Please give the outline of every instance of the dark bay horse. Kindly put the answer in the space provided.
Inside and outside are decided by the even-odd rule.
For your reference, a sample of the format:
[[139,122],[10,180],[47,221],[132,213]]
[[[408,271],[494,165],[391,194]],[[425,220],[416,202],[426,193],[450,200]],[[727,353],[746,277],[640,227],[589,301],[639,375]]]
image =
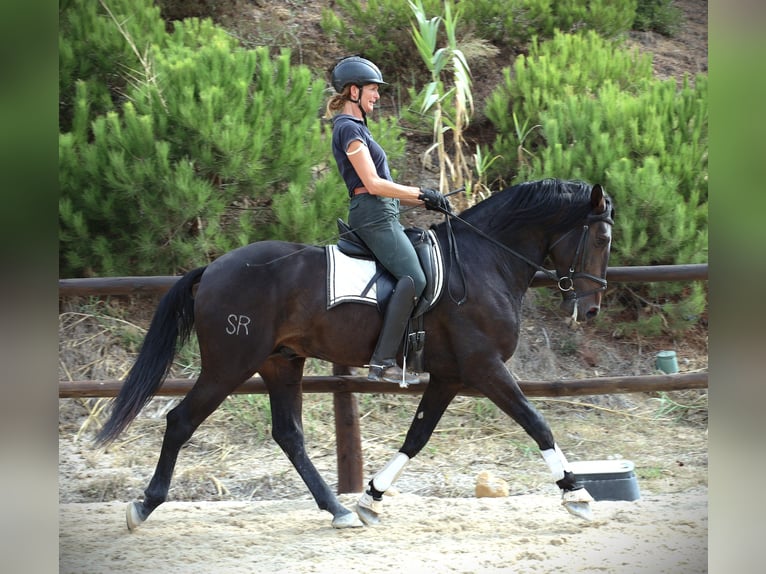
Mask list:
[[538,446],[561,492],[564,506],[576,516],[589,517],[591,496],[578,484],[546,421],[528,401],[505,364],[516,350],[520,326],[522,299],[535,273],[549,256],[563,297],[562,308],[574,318],[595,316],[599,311],[609,257],[614,212],[610,198],[599,185],[555,180],[522,183],[497,193],[433,229],[444,253],[458,251],[462,274],[454,264],[447,275],[447,290],[462,297],[444,296],[424,317],[427,342],[423,358],[430,377],[402,447],[370,482],[353,512],[340,503],[306,454],[302,424],[302,376],[305,359],[311,356],[340,365],[363,366],[372,354],[382,319],[374,306],[350,302],[327,310],[326,259],[323,247],[275,241],[258,242],[231,251],[204,267],[187,272],[161,299],[138,356],[114,402],[110,416],[95,440],[107,445],[125,429],[160,387],[171,365],[177,348],[196,328],[201,358],[201,373],[189,394],[169,413],[159,460],[143,500],[130,503],[127,510],[128,528],[135,529],[165,500],[179,451],[208,416],[243,382],[258,371],[269,392],[272,421],[272,434],[306,484],[319,508],[331,512],[333,527],[343,528],[378,522],[382,495],[399,476],[407,462],[422,450],[452,399],[465,387],[478,390],[522,426]]

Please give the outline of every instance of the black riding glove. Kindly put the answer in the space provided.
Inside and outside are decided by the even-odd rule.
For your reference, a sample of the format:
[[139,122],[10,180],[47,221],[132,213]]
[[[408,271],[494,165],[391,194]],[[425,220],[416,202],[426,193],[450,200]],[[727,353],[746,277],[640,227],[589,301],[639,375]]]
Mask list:
[[448,214],[454,213],[447,197],[434,189],[426,188],[421,188],[421,192],[418,198],[419,200],[423,201],[427,210],[433,210]]

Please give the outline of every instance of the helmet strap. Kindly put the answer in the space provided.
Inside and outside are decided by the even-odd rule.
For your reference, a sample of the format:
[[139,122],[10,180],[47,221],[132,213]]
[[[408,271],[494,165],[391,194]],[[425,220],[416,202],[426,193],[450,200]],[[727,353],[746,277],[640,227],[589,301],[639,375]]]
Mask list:
[[363,89],[363,85],[353,84],[358,88],[359,92],[358,98],[355,100],[350,97],[349,98],[350,101],[357,104],[361,112],[362,116],[365,126],[367,126],[367,115],[361,104],[361,98]]

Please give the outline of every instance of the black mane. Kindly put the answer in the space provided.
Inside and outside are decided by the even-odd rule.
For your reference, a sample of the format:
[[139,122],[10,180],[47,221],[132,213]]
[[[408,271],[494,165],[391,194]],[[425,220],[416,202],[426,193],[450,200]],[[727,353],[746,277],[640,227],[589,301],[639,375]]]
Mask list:
[[590,197],[592,186],[586,182],[555,179],[545,179],[537,181],[520,183],[496,193],[462,213],[460,217],[490,233],[494,231],[500,232],[513,225],[522,225],[533,220],[537,225],[543,224],[551,231],[565,230],[585,219],[591,210]]

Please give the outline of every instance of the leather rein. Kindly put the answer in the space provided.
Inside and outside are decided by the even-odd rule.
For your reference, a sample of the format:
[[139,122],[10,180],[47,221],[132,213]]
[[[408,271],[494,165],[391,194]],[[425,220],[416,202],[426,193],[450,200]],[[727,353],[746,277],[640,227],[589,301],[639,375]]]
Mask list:
[[[555,282],[565,300],[576,300],[600,291],[605,291],[607,287],[607,281],[605,277],[599,277],[583,271],[576,271],[578,265],[582,267],[587,247],[586,241],[590,225],[595,222],[607,222],[610,226],[614,224],[613,220],[608,214],[610,210],[605,210],[603,214],[589,215],[587,224],[582,226],[580,239],[567,275],[559,277],[556,271],[547,269],[515,250],[509,247],[463,219],[458,215],[445,213],[446,220],[450,259],[450,264],[454,261],[459,270],[463,285],[464,295],[460,300],[456,301],[450,289],[450,295],[453,301],[460,306],[467,300],[467,290],[463,271],[450,219],[457,219],[483,238],[523,261]],[[583,278],[596,283],[599,287],[578,295],[573,285],[576,278]],[[546,255],[560,242],[577,230],[574,227],[557,239],[546,251]]]

